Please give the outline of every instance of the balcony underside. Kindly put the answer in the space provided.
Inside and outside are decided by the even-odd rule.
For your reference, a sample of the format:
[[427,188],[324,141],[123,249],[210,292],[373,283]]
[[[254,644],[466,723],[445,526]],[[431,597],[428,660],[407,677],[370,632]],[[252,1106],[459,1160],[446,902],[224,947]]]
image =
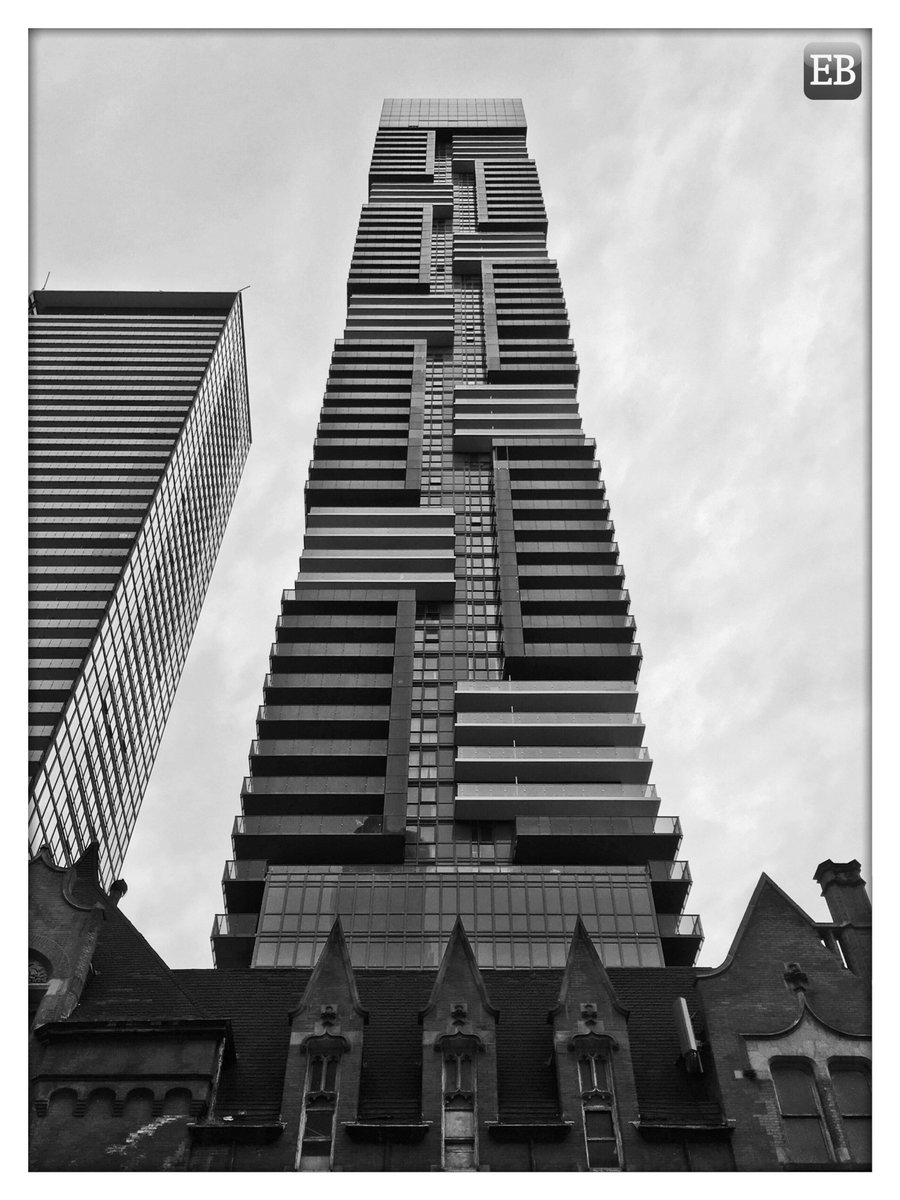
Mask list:
[[629,823],[628,818],[578,818],[570,819],[553,817],[545,819],[525,818],[517,820],[514,847],[514,860],[517,864],[602,865],[639,865],[654,859],[670,859],[676,856],[681,839],[680,830],[653,831],[660,828],[650,819]]
[[402,863],[404,855],[405,833],[313,833],[261,832],[236,834],[232,835],[235,858],[265,858],[272,862],[327,865],[335,863]]

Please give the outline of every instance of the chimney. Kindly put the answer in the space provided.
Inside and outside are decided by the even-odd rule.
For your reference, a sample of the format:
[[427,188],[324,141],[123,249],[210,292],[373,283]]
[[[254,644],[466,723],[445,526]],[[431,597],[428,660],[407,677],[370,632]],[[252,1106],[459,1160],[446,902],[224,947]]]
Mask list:
[[117,879],[111,885],[109,891],[109,898],[112,905],[117,908],[122,898],[127,893],[127,883],[122,879]]
[[834,924],[836,936],[849,969],[861,978],[871,981],[871,942],[872,908],[861,874],[861,864],[856,860],[844,863],[837,863],[829,859],[819,864],[813,878],[820,886]]

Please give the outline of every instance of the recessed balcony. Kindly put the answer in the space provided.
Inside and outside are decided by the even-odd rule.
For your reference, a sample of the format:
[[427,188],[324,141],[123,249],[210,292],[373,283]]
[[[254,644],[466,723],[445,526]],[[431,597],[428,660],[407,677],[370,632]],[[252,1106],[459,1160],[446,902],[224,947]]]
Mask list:
[[538,616],[550,618],[556,621],[565,616],[618,615],[627,617],[630,604],[630,592],[626,589],[584,588],[558,589],[553,587],[533,588],[521,587],[519,593],[523,619]]
[[640,645],[632,643],[594,643],[573,641],[569,642],[526,642],[524,654],[506,653],[505,671],[512,680],[565,678],[598,679],[637,681],[643,656]]
[[366,775],[337,773],[333,770],[327,774],[293,774],[245,776],[240,797],[244,816],[254,816],[314,814],[377,814],[383,811],[385,788],[384,759],[379,774]]
[[458,781],[501,782],[551,782],[563,780],[604,783],[647,784],[652,766],[652,760],[647,747],[606,745],[598,746],[571,745],[565,746],[517,745],[463,745],[458,748],[455,763],[455,777]]
[[372,539],[365,548],[355,547],[349,544],[331,549],[317,549],[305,548],[302,552],[300,562],[300,576],[301,580],[309,573],[324,572],[342,575],[358,575],[363,572],[380,571],[412,572],[431,575],[455,571],[455,558],[453,541],[438,548],[428,548],[413,543],[402,549],[382,547],[377,539]]
[[292,674],[288,668],[282,670],[279,663],[272,664],[275,669],[264,677],[264,697],[266,702],[274,705],[317,702],[328,703],[354,702],[380,704],[389,704],[391,698],[392,662],[386,663],[384,672],[362,672],[354,670],[348,672],[324,671],[322,667],[330,664],[321,664],[317,671]]
[[566,617],[559,615],[523,614],[523,634],[526,644],[557,643],[561,645],[573,643],[632,643],[636,630],[634,618],[629,615],[587,614],[581,613],[570,614]]
[[[653,819],[658,811],[660,801],[654,784],[591,783],[559,783],[457,782],[454,809],[457,820],[503,821],[524,817],[609,817],[623,815],[629,820],[633,815]],[[663,858],[660,853],[651,858]]]
[[381,814],[367,814],[321,815],[309,814],[251,817],[237,816],[232,832],[235,858],[264,858],[272,862],[313,864],[403,862],[405,832],[385,833]]
[[298,673],[340,670],[347,673],[364,672],[389,672],[393,671],[394,644],[358,642],[323,642],[315,644],[293,642],[273,644],[270,653],[270,665],[272,673]]
[[481,745],[496,746],[515,744],[520,747],[535,745],[576,746],[641,746],[645,726],[638,713],[576,712],[482,712],[459,712],[456,718],[455,739],[457,746]]
[[486,711],[497,712],[534,712],[543,713],[552,710],[559,712],[634,712],[637,702],[637,688],[633,683],[626,681],[551,680],[546,681],[509,680],[505,681],[459,681],[455,689],[455,706],[457,713]]
[[336,737],[332,735],[313,738],[285,739],[255,739],[250,746],[250,772],[252,776],[301,774],[314,775],[327,775],[338,769],[344,775],[368,775],[383,769],[387,752],[387,739],[349,738]]

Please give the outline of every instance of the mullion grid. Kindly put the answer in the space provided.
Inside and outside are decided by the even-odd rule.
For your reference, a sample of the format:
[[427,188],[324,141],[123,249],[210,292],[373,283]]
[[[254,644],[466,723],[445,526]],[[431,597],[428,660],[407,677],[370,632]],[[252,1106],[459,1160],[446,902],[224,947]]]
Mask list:
[[661,966],[646,872],[636,867],[607,868],[600,874],[567,867],[550,874],[524,868],[481,870],[472,868],[435,868],[425,873],[411,866],[382,869],[354,868],[352,872],[276,867],[269,872],[254,966],[312,966],[323,949],[336,916],[340,916],[354,967],[415,969],[437,967],[458,914],[462,919],[480,967],[562,967],[576,920],[580,916],[608,966]]
[[[248,426],[238,423],[237,410],[247,410],[243,374],[237,367],[239,321],[233,311],[129,559],[124,568],[102,624],[37,775],[33,789],[34,808],[29,831],[32,853],[46,843],[58,862],[70,862],[99,831],[101,879],[108,885],[120,868],[210,574],[249,444]],[[130,710],[143,712],[142,754],[133,759],[121,785],[110,778],[103,746],[106,736],[103,708],[112,698],[111,660],[124,664],[131,697]],[[193,535],[190,550],[174,532],[175,491],[186,477],[190,482],[190,495],[184,507],[184,523]],[[191,585],[185,598],[172,585],[176,574]]]

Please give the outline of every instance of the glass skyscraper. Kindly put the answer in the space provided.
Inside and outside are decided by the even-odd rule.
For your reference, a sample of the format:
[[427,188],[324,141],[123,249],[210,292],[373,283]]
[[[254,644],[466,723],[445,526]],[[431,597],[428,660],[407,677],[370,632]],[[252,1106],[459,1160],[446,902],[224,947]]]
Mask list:
[[218,551],[251,441],[241,305],[239,293],[38,292],[30,302],[29,569],[29,702],[30,850],[48,846],[58,863],[72,862],[95,837],[99,840],[102,881],[108,886],[121,866]]
[[610,967],[692,963],[701,942],[699,919],[682,914],[691,874],[677,856],[681,834],[678,818],[660,812],[635,691],[641,659],[594,442],[582,432],[577,399],[578,369],[559,273],[546,247],[547,220],[535,163],[529,159],[520,100],[386,100],[379,126],[349,275],[346,326],[334,348],[309,472],[306,531],[296,581],[284,594],[224,883],[227,913],[216,918],[212,939],[217,965],[310,966],[339,914],[354,967],[418,969],[437,966],[458,915],[482,968],[562,967],[578,914]]

